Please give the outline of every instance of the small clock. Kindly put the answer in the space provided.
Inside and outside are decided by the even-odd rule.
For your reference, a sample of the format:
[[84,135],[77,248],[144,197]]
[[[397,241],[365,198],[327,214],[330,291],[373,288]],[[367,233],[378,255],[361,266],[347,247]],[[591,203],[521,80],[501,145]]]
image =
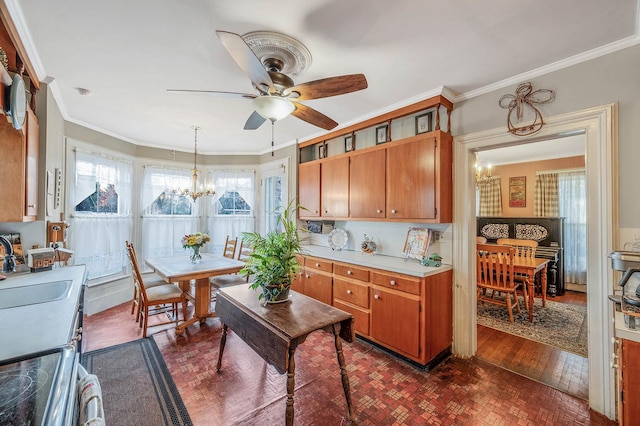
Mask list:
[[348,235],[343,229],[335,228],[330,232],[328,236],[328,240],[329,244],[332,249],[337,251],[341,250],[347,245],[348,239]]

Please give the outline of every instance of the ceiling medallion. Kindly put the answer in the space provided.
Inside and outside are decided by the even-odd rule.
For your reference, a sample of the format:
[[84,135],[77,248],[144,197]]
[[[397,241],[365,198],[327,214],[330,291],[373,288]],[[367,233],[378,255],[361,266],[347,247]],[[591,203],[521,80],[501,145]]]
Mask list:
[[548,89],[539,89],[534,91],[530,82],[520,84],[516,89],[515,95],[503,95],[499,100],[499,107],[509,110],[507,121],[509,132],[517,136],[526,136],[534,134],[541,130],[544,123],[542,115],[536,106],[552,102],[555,98],[555,91]]
[[268,31],[255,31],[243,35],[242,38],[255,54],[258,59],[264,64],[271,63],[274,58],[282,63],[282,68],[278,71],[286,75],[294,77],[300,75],[311,65],[312,59],[311,54],[307,48],[299,41],[289,36],[280,33]]

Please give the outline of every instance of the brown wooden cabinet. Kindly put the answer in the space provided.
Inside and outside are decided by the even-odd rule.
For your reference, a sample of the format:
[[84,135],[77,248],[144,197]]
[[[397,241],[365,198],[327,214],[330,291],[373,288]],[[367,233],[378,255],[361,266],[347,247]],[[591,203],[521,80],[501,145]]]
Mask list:
[[0,117],[0,155],[2,162],[0,169],[0,180],[4,188],[0,193],[0,222],[12,222],[35,221],[37,216],[38,160],[38,137],[39,131],[37,119],[32,111],[28,109],[25,125],[22,130],[16,130],[4,117]]
[[324,218],[344,218],[348,217],[349,211],[348,196],[349,198],[349,159],[346,155],[340,157],[323,160],[321,164],[321,184],[320,188],[321,200],[321,216]]
[[299,164],[298,171],[298,203],[306,209],[299,212],[299,217],[308,217],[312,218],[320,216],[320,162],[312,162],[308,163]]
[[332,262],[325,259],[310,257],[305,257],[302,290],[303,294],[330,305],[332,304],[333,285],[332,284]]
[[625,339],[619,339],[618,352],[619,350],[619,402],[619,422],[620,426],[637,424],[640,414],[640,404],[637,403],[640,392],[640,343]]
[[355,153],[349,157],[350,162],[349,167],[349,217],[356,218],[386,218],[385,205],[386,196],[385,173],[380,172],[386,170],[386,153],[384,149],[379,149],[360,153]]

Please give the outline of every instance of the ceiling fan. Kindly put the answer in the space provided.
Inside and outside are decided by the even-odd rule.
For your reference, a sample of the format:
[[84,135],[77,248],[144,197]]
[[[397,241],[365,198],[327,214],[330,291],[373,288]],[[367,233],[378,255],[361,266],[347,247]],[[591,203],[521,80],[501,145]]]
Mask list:
[[329,97],[353,92],[367,88],[367,82],[364,74],[354,74],[333,77],[297,84],[286,73],[293,75],[300,74],[310,62],[311,55],[304,45],[291,37],[278,33],[261,31],[240,35],[225,31],[215,31],[218,37],[225,48],[240,67],[248,76],[257,94],[199,90],[167,90],[174,93],[200,93],[224,97],[253,99],[254,111],[244,125],[244,130],[256,130],[268,119],[273,123],[290,115],[327,130],[335,128],[338,123],[318,111],[299,102],[300,101]]

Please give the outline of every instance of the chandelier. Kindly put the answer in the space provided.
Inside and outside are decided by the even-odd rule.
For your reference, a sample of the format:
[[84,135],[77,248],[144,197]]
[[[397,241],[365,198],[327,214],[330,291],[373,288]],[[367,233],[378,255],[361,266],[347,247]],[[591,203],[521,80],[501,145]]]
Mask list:
[[178,189],[173,190],[173,193],[178,194],[184,196],[188,196],[192,198],[194,202],[201,196],[212,196],[216,193],[213,189],[207,188],[203,188],[198,186],[198,173],[199,171],[197,167],[197,133],[200,127],[196,126],[191,126],[194,130],[194,165],[192,171],[193,172],[192,179],[192,188]]
[[[476,173],[476,186],[483,186],[488,184],[491,179],[492,175],[491,174],[491,170],[492,166],[488,163],[486,167],[483,167],[481,162],[477,153],[476,154],[476,161],[475,165]],[[486,168],[486,173],[485,171]]]

